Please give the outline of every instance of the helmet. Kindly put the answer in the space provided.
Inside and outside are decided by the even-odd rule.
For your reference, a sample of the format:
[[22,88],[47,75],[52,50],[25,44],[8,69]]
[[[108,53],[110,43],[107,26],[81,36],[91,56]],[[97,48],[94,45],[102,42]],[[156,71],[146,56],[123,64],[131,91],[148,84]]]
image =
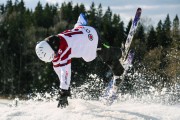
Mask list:
[[40,60],[47,62],[51,62],[54,58],[55,51],[54,53],[54,51],[49,44],[45,41],[42,41],[37,44],[35,49],[36,53]]

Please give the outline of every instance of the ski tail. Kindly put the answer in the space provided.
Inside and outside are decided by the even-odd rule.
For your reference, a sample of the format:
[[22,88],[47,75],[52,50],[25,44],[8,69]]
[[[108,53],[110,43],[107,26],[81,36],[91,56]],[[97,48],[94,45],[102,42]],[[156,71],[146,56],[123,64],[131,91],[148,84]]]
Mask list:
[[121,59],[120,60],[122,65],[126,60],[128,55],[128,54],[131,43],[136,31],[138,25],[138,21],[139,22],[142,10],[143,9],[139,8],[137,10],[134,18],[129,32],[124,46],[122,46],[122,52],[123,54]]
[[114,86],[114,82],[115,82],[113,78],[112,80],[109,81],[111,82],[109,82],[107,87],[100,98],[101,101],[106,105],[111,105],[118,96],[117,93],[117,86]]

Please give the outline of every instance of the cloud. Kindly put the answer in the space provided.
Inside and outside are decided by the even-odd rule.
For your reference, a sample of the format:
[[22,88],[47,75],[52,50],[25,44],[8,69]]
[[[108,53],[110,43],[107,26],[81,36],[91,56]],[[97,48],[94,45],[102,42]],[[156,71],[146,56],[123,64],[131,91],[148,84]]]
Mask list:
[[164,8],[169,9],[180,8],[180,4],[175,4],[177,5],[173,4],[171,5],[130,5],[116,6],[111,6],[109,7],[113,10],[126,10],[137,9],[135,8],[140,7],[145,10],[150,10],[155,9],[153,10],[157,9],[161,9]]
[[[149,1],[145,0],[141,0],[128,2],[127,0],[86,0],[38,0],[39,1],[32,0],[24,0],[25,2],[26,7],[33,9],[36,7],[38,1],[42,2],[43,7],[47,1],[50,4],[54,4],[58,3],[60,6],[63,2],[67,2],[72,1],[74,5],[82,3],[85,5],[86,10],[89,10],[90,8],[91,3],[94,1],[96,6],[95,7],[97,8],[100,2],[102,5],[103,12],[105,12],[109,6],[112,12],[120,15],[120,16],[125,23],[127,23],[130,19],[134,17],[135,12],[138,7],[141,7],[143,11],[142,13],[142,17],[145,17],[152,18],[153,21],[157,22],[161,19],[162,20],[164,20],[167,14],[169,14],[171,19],[173,19],[174,18],[176,14],[180,17],[180,12],[177,11],[180,11],[180,1],[178,0],[171,0],[173,1],[165,0],[158,0],[160,1],[154,0]],[[4,3],[4,4],[8,1],[4,0],[0,0],[0,4]],[[16,0],[12,0],[13,2]]]
[[113,10],[129,10],[137,8],[137,6],[131,5],[125,5],[121,6],[111,6],[109,7]]
[[56,3],[60,4],[64,2],[66,0],[44,0],[47,2],[51,4],[56,4]]

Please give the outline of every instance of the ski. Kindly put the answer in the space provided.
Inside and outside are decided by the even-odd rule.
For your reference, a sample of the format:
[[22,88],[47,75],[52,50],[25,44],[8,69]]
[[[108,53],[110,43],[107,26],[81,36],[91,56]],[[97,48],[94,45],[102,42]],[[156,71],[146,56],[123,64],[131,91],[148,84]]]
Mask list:
[[143,9],[139,8],[137,10],[133,21],[129,32],[126,40],[125,45],[122,45],[122,56],[120,60],[121,64],[123,65],[127,58],[127,57],[131,43],[137,28],[140,18],[142,10]]
[[129,32],[126,40],[125,45],[123,45],[121,49],[122,49],[122,58],[121,56],[120,61],[122,65],[124,68],[124,73],[119,77],[122,81],[117,85],[116,83],[116,79],[114,78],[110,81],[102,96],[101,98],[100,96],[100,100],[106,105],[110,105],[118,98],[118,94],[117,93],[118,89],[121,85],[123,82],[132,63],[134,56],[134,52],[133,50],[129,50],[130,48],[131,43],[136,31],[138,25],[139,19],[140,21],[141,12],[142,12],[141,8],[138,8],[137,10],[134,18]]

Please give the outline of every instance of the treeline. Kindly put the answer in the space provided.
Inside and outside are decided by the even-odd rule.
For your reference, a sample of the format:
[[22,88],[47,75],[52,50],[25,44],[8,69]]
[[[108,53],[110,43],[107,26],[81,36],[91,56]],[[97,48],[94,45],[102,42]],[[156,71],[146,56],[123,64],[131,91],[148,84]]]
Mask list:
[[[88,11],[83,4],[77,4],[75,5],[71,2],[53,5],[47,3],[44,7],[39,1],[34,10],[25,7],[25,4],[23,0],[20,1],[16,0],[13,4],[12,0],[7,0],[7,3],[0,5],[0,78],[0,94],[20,94],[30,93],[33,91],[45,91],[50,90],[54,87],[58,88],[59,82],[58,78],[53,70],[51,62],[46,64],[38,59],[35,53],[35,47],[37,42],[51,35],[59,33],[67,29],[72,29],[77,20],[80,13],[86,13],[88,18],[88,24],[96,28],[100,35],[102,40],[111,46],[120,47],[123,41],[124,43],[132,23],[131,19],[126,27],[118,14],[113,14],[109,6],[105,12],[104,12],[100,3],[97,8],[93,2]],[[148,77],[152,72],[154,76],[150,81],[155,85],[158,81],[155,76],[161,76],[163,85],[166,84],[174,84],[179,82],[180,74],[180,32],[179,19],[177,14],[171,23],[168,13],[164,21],[160,20],[156,27],[151,26],[150,30],[147,31],[145,25],[141,22],[134,38],[132,48],[134,48],[136,52],[134,63],[134,69],[140,73],[147,73]],[[89,81],[90,74],[95,74],[105,81],[108,79],[104,76],[108,70],[107,66],[100,61],[97,59],[90,63],[86,63],[80,59],[74,59],[72,65],[72,80],[74,87]]]

